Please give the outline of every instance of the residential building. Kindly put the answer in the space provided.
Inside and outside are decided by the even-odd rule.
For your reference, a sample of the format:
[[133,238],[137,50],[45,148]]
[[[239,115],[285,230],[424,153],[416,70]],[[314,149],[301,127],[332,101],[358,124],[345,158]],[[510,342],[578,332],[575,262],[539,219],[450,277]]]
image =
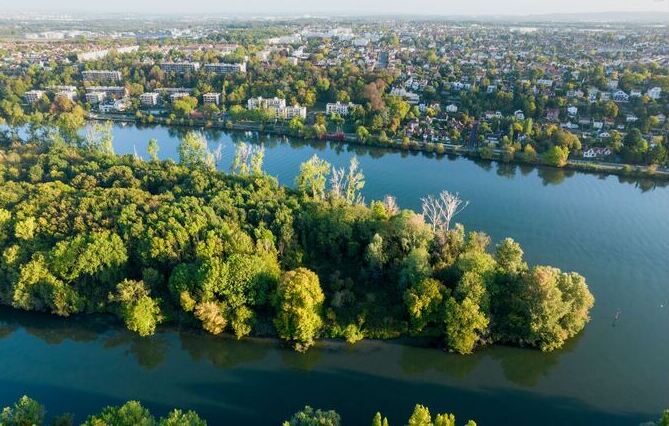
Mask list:
[[165,72],[173,72],[177,74],[183,74],[191,72],[196,72],[200,67],[200,63],[186,62],[167,62],[160,64],[160,68]]
[[269,109],[271,108],[278,109],[276,110],[286,108],[286,99],[276,98],[278,97],[270,98],[256,97],[258,98],[250,98],[247,102],[247,107],[249,110],[260,109]]
[[142,94],[141,94],[139,98],[142,106],[155,106],[158,104],[159,96],[160,96],[158,92],[147,92]]
[[89,92],[85,94],[85,98],[86,102],[91,103],[89,104],[96,105],[102,103],[106,98],[106,93],[104,92]]
[[84,81],[94,81],[98,82],[103,81],[110,81],[115,82],[121,80],[121,71],[105,70],[88,70],[82,72],[82,76]]
[[38,101],[45,95],[45,91],[41,90],[31,90],[24,93],[24,99],[29,103],[34,103]]
[[203,103],[204,105],[213,104],[218,105],[220,104],[220,100],[221,94],[219,93],[205,93],[207,94],[203,94]]
[[446,111],[449,113],[454,113],[458,112],[458,108],[455,104],[451,104],[446,107]]
[[243,63],[222,63],[204,64],[204,71],[211,72],[217,74],[243,73],[248,69],[245,62]]
[[650,89],[649,89],[647,93],[648,97],[652,99],[652,100],[656,100],[660,99],[662,91],[663,90],[659,87],[654,87]]
[[306,119],[307,111],[306,107],[294,106],[288,106],[284,108],[277,110],[277,116],[284,119],[289,120],[295,117],[300,117],[298,118]]
[[106,94],[106,96],[116,98],[122,98],[127,96],[127,89],[122,86],[90,86],[85,88],[88,93],[93,92],[101,92]]
[[170,102],[172,103],[179,99],[181,99],[189,96],[189,93],[185,92],[174,92],[169,95]]
[[335,102],[337,103],[328,103],[326,106],[326,112],[329,116],[329,114],[337,114],[341,116],[348,116],[357,105],[351,102],[347,103]]
[[628,94],[621,90],[617,90],[612,96],[614,101],[617,102],[628,102],[630,97]]
[[108,55],[112,50],[119,54],[131,53],[137,51],[140,47],[136,45],[134,46],[121,47],[114,49],[109,49],[99,50],[84,52],[77,54],[77,59],[82,62],[102,59]]

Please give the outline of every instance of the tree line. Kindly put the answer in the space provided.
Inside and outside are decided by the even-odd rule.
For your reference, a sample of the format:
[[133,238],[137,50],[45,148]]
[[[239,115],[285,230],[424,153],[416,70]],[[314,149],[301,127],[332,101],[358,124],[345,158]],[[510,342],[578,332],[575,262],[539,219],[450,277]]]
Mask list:
[[[100,413],[91,415],[80,425],[84,426],[206,426],[207,422],[194,411],[171,410],[167,416],[157,419],[139,401],[130,401],[120,406],[107,406]],[[0,426],[42,426],[46,424],[53,426],[70,426],[74,424],[74,417],[70,414],[64,414],[53,417],[49,423],[45,422],[46,414],[45,407],[35,400],[27,396],[23,396],[11,406],[5,407],[0,413]],[[281,426],[339,426],[343,424],[341,416],[335,410],[322,410],[307,406],[283,422]],[[409,426],[456,426],[456,420],[454,415],[449,413],[431,414],[429,408],[417,403],[406,423]],[[371,426],[386,426],[390,425],[388,418],[377,412],[370,422]],[[665,410],[660,418],[655,422],[645,423],[649,426],[669,426],[669,410]],[[464,426],[476,426],[476,422],[469,420]],[[364,424],[364,422],[356,421],[356,423]]]

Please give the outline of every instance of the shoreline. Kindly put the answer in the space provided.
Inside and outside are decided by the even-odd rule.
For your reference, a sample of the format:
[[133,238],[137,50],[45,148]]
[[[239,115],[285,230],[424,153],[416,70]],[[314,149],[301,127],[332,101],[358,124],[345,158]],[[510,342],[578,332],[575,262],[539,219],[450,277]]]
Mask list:
[[[440,143],[429,143],[414,140],[406,147],[396,140],[386,144],[375,142],[363,143],[358,140],[355,134],[344,133],[336,137],[325,137],[317,139],[312,139],[291,135],[284,127],[277,130],[275,126],[267,127],[260,123],[235,123],[227,121],[197,120],[189,120],[185,122],[166,122],[169,121],[158,117],[152,123],[146,123],[136,118],[125,115],[105,114],[95,114],[87,116],[87,120],[98,121],[110,121],[120,123],[128,123],[152,126],[179,127],[197,129],[210,129],[234,132],[257,132],[261,134],[292,137],[304,140],[319,140],[356,146],[393,149],[401,151],[432,153],[439,155],[454,155],[474,159],[493,161],[506,164],[540,166],[558,170],[568,170],[606,176],[611,175],[625,177],[658,180],[669,180],[669,170],[654,169],[649,166],[645,166],[570,159],[564,167],[557,167],[545,164],[539,161],[533,162],[527,162],[516,158],[504,161],[501,150],[494,150],[492,158],[487,159],[481,157],[478,152],[459,145]],[[433,144],[438,144],[443,147],[443,151],[439,152],[433,148]]]

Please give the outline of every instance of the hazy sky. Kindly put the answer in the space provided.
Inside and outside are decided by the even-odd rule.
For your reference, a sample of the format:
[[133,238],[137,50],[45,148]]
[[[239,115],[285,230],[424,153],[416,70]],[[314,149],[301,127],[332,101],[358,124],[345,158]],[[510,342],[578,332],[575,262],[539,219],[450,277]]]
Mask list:
[[128,0],[114,0],[110,1],[90,0],[0,0],[0,13],[5,9],[41,10],[46,9],[53,11],[62,10],[77,10],[88,12],[115,11],[119,12],[198,13],[209,12],[219,14],[231,13],[274,14],[285,14],[289,15],[313,13],[451,15],[466,14],[486,15],[493,14],[523,14],[568,13],[617,11],[669,11],[669,0],[329,0]]

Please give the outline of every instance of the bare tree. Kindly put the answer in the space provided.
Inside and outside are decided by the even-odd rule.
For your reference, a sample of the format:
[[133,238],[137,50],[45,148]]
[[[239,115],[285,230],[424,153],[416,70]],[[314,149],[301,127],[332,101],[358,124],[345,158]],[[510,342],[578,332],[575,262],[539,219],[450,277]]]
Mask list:
[[345,177],[345,168],[334,168],[333,166],[330,181],[331,186],[330,195],[332,199],[340,199],[344,198],[344,189],[346,184]]
[[223,144],[219,143],[217,147],[212,153],[214,157],[216,165],[220,166],[223,156]]
[[383,201],[383,204],[386,211],[390,216],[393,216],[399,213],[400,209],[395,197],[391,195],[386,195]]
[[458,193],[453,194],[447,191],[442,191],[437,198],[431,195],[421,199],[422,203],[423,215],[432,226],[433,231],[438,229],[445,230],[449,230],[452,219],[468,206],[469,202],[462,200]]

